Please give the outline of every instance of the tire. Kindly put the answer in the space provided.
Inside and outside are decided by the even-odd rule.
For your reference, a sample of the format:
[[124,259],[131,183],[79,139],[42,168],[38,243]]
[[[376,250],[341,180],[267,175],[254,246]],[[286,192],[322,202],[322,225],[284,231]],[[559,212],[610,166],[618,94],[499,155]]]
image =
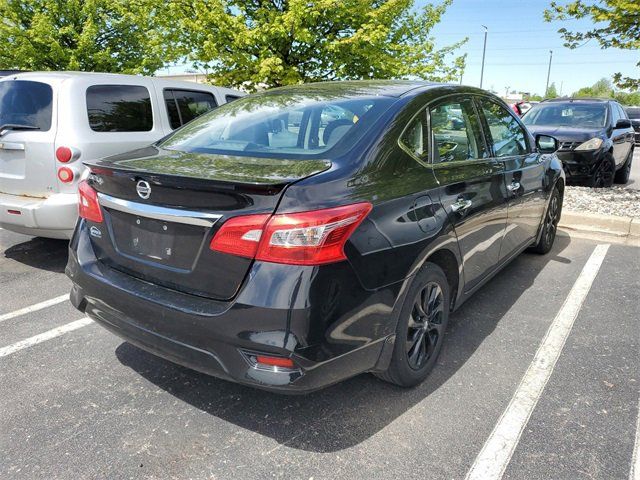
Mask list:
[[630,175],[633,158],[634,152],[634,148],[632,147],[626,160],[622,167],[615,173],[614,182],[618,184],[624,184],[628,183]]
[[555,185],[542,223],[542,230],[539,241],[528,250],[540,254],[546,254],[552,249],[555,239],[557,231],[557,226],[561,216],[562,208],[562,195],[558,187]]
[[401,310],[396,331],[396,337],[392,357],[388,369],[384,372],[375,374],[381,379],[402,387],[411,387],[419,384],[425,380],[434,367],[442,346],[449,316],[450,296],[450,288],[445,275],[441,268],[435,264],[427,262],[415,276],[408,292]]
[[615,162],[613,156],[609,153],[607,153],[600,163],[596,167],[591,177],[588,182],[588,186],[595,188],[610,188],[613,184],[615,172]]

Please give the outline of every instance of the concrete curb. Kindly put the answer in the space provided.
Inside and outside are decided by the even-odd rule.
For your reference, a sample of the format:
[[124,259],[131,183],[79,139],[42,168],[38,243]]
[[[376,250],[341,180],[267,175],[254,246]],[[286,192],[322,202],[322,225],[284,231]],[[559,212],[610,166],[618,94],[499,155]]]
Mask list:
[[580,232],[613,235],[626,238],[640,239],[640,218],[622,217],[570,211],[563,211],[559,225],[559,227]]

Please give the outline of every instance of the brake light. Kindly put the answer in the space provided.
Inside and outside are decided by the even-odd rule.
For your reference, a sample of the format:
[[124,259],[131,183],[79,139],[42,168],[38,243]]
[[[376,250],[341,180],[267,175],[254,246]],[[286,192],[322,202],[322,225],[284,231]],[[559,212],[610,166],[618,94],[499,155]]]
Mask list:
[[64,183],[69,183],[73,181],[74,177],[74,171],[67,167],[61,167],[58,169],[58,173],[57,175],[59,180]]
[[56,157],[59,162],[66,163],[70,161],[72,159],[73,155],[71,148],[63,146],[57,148],[55,153]]
[[212,250],[253,258],[267,262],[303,265],[318,265],[336,262],[346,259],[344,247],[349,237],[371,210],[372,206],[369,202],[319,210],[289,214],[265,215],[252,215],[233,218],[224,223],[212,240],[210,246]]
[[85,181],[81,181],[78,186],[79,200],[79,216],[87,220],[97,223],[103,222],[103,215],[98,201],[97,192]]

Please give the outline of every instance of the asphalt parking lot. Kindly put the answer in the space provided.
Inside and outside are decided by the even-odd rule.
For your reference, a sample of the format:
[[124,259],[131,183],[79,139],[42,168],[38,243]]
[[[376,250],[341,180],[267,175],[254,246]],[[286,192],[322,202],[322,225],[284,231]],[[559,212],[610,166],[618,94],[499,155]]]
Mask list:
[[[73,323],[83,318],[64,298],[71,284],[64,274],[67,242],[27,237],[0,229],[0,478],[86,479],[163,478],[228,479],[288,478],[305,479],[402,478],[464,479],[487,444],[525,382],[521,382],[537,361],[539,347],[550,338],[551,327],[573,305],[577,314],[555,365],[544,380],[542,393],[518,432],[511,457],[502,466],[506,479],[639,479],[640,472],[630,473],[638,438],[637,424],[640,389],[640,248],[598,241],[560,236],[549,256],[522,255],[482,289],[452,317],[439,365],[424,385],[406,391],[365,374],[317,393],[302,397],[278,396],[218,380],[163,361],[126,343],[89,321]],[[604,255],[583,303],[571,302],[586,265],[598,251]]]

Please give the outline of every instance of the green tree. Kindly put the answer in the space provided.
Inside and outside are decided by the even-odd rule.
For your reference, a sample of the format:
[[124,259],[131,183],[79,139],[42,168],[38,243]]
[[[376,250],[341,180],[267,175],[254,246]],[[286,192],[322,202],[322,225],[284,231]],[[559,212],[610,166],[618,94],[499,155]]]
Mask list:
[[[544,15],[546,21],[590,18],[594,22],[594,28],[585,32],[573,32],[564,27],[558,30],[564,39],[566,47],[575,48],[592,39],[597,41],[602,49],[611,48],[629,49],[636,52],[640,51],[640,3],[636,0],[601,0],[597,2],[582,0],[576,0],[564,5],[559,5],[555,2],[551,2],[549,9],[545,10]],[[635,89],[640,88],[640,78],[623,77],[621,73],[616,73],[613,78],[618,87]],[[640,68],[640,61],[636,65]]]
[[613,98],[614,92],[613,86],[610,80],[606,78],[602,78],[593,85],[589,87],[583,87],[573,94],[574,97],[582,97],[605,98]]
[[131,2],[124,0],[0,0],[0,44],[4,45],[0,50],[0,68],[14,68],[32,70],[72,70],[153,74],[168,60],[158,41],[159,37],[153,28],[160,10],[146,0]]
[[544,97],[549,99],[556,98],[558,97],[557,86],[556,88],[555,82],[552,82],[549,86]]
[[392,78],[416,78],[449,81],[458,79],[464,68],[465,56],[454,56],[455,51],[466,39],[437,50],[430,33],[453,0],[444,0],[437,5],[428,4],[420,9],[415,8],[413,0],[202,0],[194,2],[173,1],[168,4],[167,25],[171,40],[167,42],[175,52],[210,73],[210,79],[216,83],[253,89],[261,85],[269,87],[313,81],[341,79]]

